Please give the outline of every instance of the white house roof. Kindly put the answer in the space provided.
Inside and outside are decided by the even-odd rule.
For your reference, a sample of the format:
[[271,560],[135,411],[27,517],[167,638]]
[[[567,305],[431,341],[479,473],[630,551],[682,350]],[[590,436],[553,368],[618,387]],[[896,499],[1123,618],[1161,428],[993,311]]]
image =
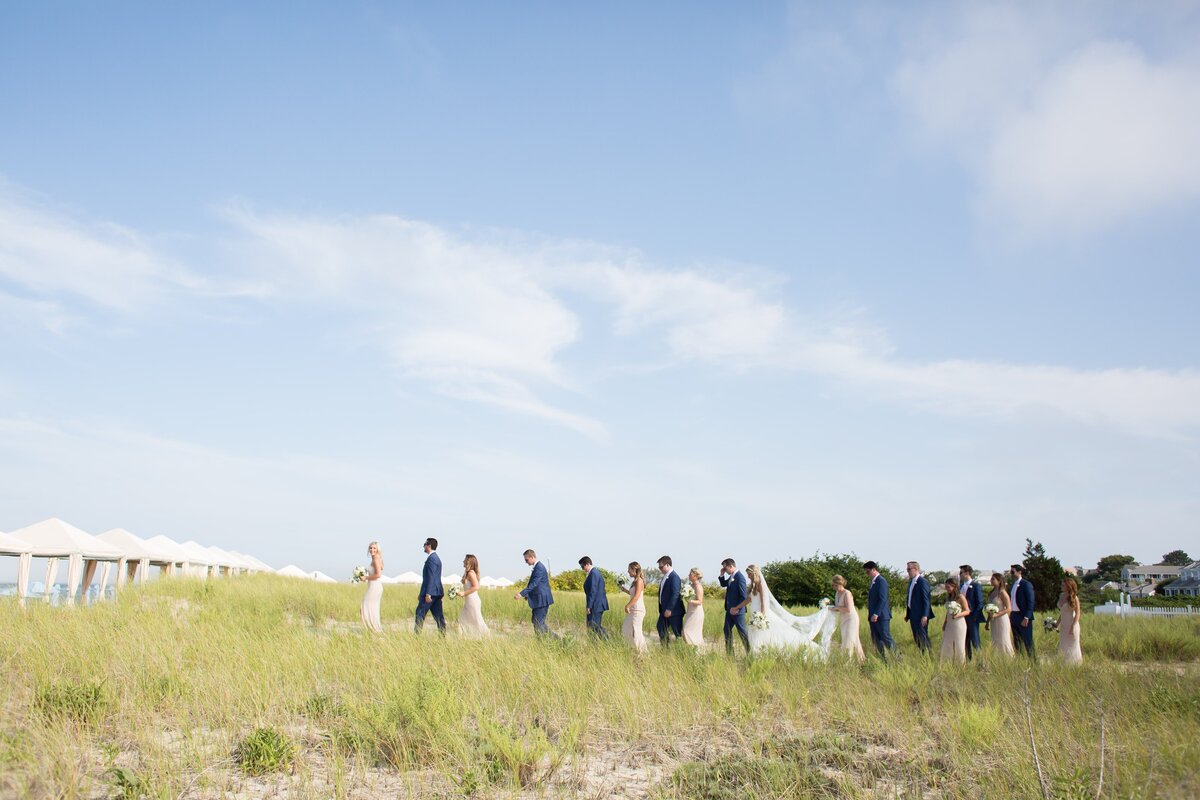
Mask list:
[[294,577],[299,578],[312,579],[312,575],[296,566],[290,564],[277,570],[276,569],[276,574],[288,577]]
[[139,537],[122,528],[115,528],[97,535],[98,538],[120,549],[125,557],[131,561],[135,561],[145,559],[159,561],[171,561],[173,557],[155,548]]
[[209,565],[214,564],[213,558],[213,554],[209,552],[208,548],[203,547],[193,540],[189,540],[180,544],[180,546],[188,555],[188,559],[192,564]]
[[34,546],[29,543],[10,534],[0,532],[0,554],[11,554],[15,555],[19,554],[32,552]]
[[320,571],[315,571],[310,574],[312,579],[320,583],[338,583],[335,579]]
[[145,540],[147,546],[153,547],[164,555],[170,558],[174,562],[182,563],[191,561],[191,557],[187,550],[178,543],[164,535],[156,535]]
[[393,579],[393,583],[404,584],[420,584],[422,580],[421,576],[414,572],[409,571],[400,574]]
[[32,545],[32,555],[40,557],[60,557],[74,555],[80,555],[87,559],[106,560],[118,560],[122,554],[118,548],[58,518],[51,518],[12,532],[11,535]]

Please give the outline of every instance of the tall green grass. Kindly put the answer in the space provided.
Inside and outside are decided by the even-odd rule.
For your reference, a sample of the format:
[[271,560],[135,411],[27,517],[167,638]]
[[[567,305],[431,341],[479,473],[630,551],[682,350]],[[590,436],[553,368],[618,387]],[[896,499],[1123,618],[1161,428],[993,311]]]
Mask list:
[[[778,655],[728,658],[720,644],[700,655],[680,646],[638,657],[618,640],[597,643],[584,633],[582,596],[559,592],[550,620],[563,639],[542,642],[531,635],[527,607],[502,589],[484,593],[484,611],[498,634],[483,642],[438,635],[429,621],[420,637],[410,632],[416,590],[388,585],[383,598],[384,635],[366,635],[357,621],[362,589],[261,576],[205,582],[174,579],[124,591],[116,602],[72,609],[0,604],[5,648],[0,653],[0,797],[214,797],[275,790],[306,797],[430,796],[611,796],[722,797],[1041,796],[1025,729],[1022,693],[1026,680],[1041,763],[1055,792],[1097,782],[1101,716],[1107,732],[1105,797],[1193,797],[1200,793],[1200,669],[1196,662],[1200,625],[1183,620],[1083,619],[1084,666],[1068,668],[1053,659],[1054,637],[1038,630],[1041,664],[985,658],[963,668],[919,656],[895,625],[902,648],[899,663],[817,664]],[[719,601],[707,607],[705,636],[719,642],[722,614]],[[617,633],[623,596],[614,596],[608,627]],[[459,606],[447,600],[451,629]]]

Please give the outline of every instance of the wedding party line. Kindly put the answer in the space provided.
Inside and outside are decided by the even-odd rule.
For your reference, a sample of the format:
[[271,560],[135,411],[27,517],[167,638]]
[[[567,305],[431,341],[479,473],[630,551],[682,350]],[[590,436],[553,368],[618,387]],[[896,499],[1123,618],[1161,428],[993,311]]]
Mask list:
[[[734,653],[735,636],[747,653],[769,650],[798,652],[823,658],[837,652],[860,662],[866,658],[860,639],[860,611],[843,575],[831,579],[832,598],[823,598],[815,614],[795,615],[774,598],[761,569],[752,563],[743,572],[731,557],[721,561],[717,582],[724,591],[723,635],[726,652]],[[1034,660],[1035,588],[1022,564],[1012,564],[1007,575],[992,572],[986,594],[971,565],[965,564],[944,581],[945,601],[939,658],[963,664],[982,652],[981,627],[990,632],[990,651],[1005,658],[1022,654]],[[483,615],[479,561],[473,553],[463,557],[461,585],[444,586],[437,539],[430,537],[423,544],[425,558],[413,621],[414,632],[421,633],[427,617],[432,617],[440,633],[447,631],[443,602],[445,598],[464,600],[457,627],[462,635],[481,638],[492,634]],[[685,581],[666,554],[654,564],[659,572],[657,634],[663,647],[679,641],[697,648],[704,648],[704,572],[698,567],[689,568]],[[882,659],[894,658],[898,650],[891,631],[890,585],[874,560],[861,564],[868,580],[866,611],[872,645]],[[629,597],[623,606],[622,638],[639,654],[649,650],[645,631],[647,574],[635,560],[618,577],[618,589]],[[919,653],[932,653],[928,627],[936,620],[931,587],[918,562],[909,561],[904,619]],[[1045,628],[1059,631],[1058,655],[1067,663],[1081,664],[1079,591],[1075,579],[1064,578],[1057,604],[1059,618],[1045,618]],[[512,597],[529,605],[532,628],[539,637],[558,638],[546,622],[554,601],[549,572],[531,548],[522,554],[531,571],[527,584]],[[603,618],[610,610],[604,575],[586,554],[577,561],[584,574],[585,627],[597,639],[611,638]],[[362,622],[369,631],[382,634],[383,557],[377,541],[367,546],[372,566],[355,568],[353,580],[368,583],[361,607]]]

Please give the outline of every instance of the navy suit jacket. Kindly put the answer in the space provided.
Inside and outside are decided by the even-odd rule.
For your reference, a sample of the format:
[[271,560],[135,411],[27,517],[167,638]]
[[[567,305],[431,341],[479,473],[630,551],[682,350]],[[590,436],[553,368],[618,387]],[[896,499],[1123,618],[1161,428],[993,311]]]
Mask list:
[[1014,615],[1017,620],[1024,619],[1033,620],[1034,616],[1035,593],[1033,584],[1026,579],[1022,578],[1017,588],[1016,595],[1014,599],[1019,611],[1014,611]]
[[591,613],[603,612],[609,610],[604,579],[599,569],[593,568],[586,576],[584,582],[584,588],[586,607]]
[[681,579],[678,571],[672,570],[665,578],[660,586],[659,595],[659,612],[671,611],[674,617],[681,617],[684,613],[684,605],[680,595],[681,587]]
[[[727,612],[735,606],[740,604],[746,600],[748,593],[748,584],[745,575],[740,571],[736,571],[732,577],[720,574],[718,580],[721,586],[726,588],[725,603],[725,608]],[[737,615],[745,614],[744,608],[736,612]]]
[[539,561],[533,567],[528,586],[519,593],[527,600],[530,607],[535,609],[552,605],[554,601],[549,583],[547,568]]
[[889,586],[887,581],[881,573],[871,584],[868,593],[868,616],[878,616],[880,621],[891,620]]
[[444,591],[441,581],[441,561],[435,550],[429,554],[424,564],[422,576],[422,582],[419,594],[421,601],[427,595],[433,597],[442,596]]
[[981,624],[985,622],[985,616],[983,612],[983,605],[984,605],[982,588],[977,580],[972,579],[971,583],[964,594],[965,599],[970,607],[970,613],[966,619],[968,623],[977,624]]
[[921,617],[926,617],[930,620],[935,619],[932,611],[930,587],[923,574],[917,577],[915,585],[910,581],[912,586],[911,595],[911,600],[906,608],[905,619],[919,621]]

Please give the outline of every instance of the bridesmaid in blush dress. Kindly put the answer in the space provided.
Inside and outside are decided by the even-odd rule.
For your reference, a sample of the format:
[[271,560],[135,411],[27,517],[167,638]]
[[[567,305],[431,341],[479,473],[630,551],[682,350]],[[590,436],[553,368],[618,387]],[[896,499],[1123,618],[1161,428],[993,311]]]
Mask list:
[[464,569],[463,586],[464,607],[459,617],[458,623],[460,632],[464,635],[473,638],[482,638],[488,636],[490,632],[483,618],[479,593],[479,564],[475,555],[469,554],[464,558],[463,565]]
[[1015,654],[1011,626],[1010,616],[1012,608],[1004,576],[1001,572],[994,572],[990,579],[992,588],[987,597],[987,602],[998,607],[999,611],[992,615],[988,621],[994,653],[1011,659]]
[[1078,586],[1072,578],[1067,578],[1062,581],[1062,592],[1058,601],[1058,608],[1060,613],[1059,624],[1060,641],[1058,649],[1066,664],[1079,664],[1083,662],[1080,641],[1080,603],[1078,595]]
[[377,542],[371,542],[368,548],[368,552],[371,559],[371,567],[365,579],[367,583],[367,589],[360,608],[361,618],[364,625],[368,630],[377,633],[383,633],[381,621],[380,607],[383,590],[382,576],[383,566],[381,551]]
[[693,597],[688,600],[683,628],[683,638],[686,643],[698,647],[703,646],[704,606],[704,590],[701,582],[703,576],[700,569],[693,567],[689,573],[689,581],[694,593]]
[[940,652],[940,660],[962,664],[966,663],[966,641],[967,629],[966,618],[971,610],[965,597],[960,593],[958,580],[954,578],[948,578],[945,583],[947,595],[947,603],[956,602],[960,607],[960,611],[952,616],[947,610],[943,624],[943,635]]
[[630,599],[624,607],[625,619],[622,628],[623,638],[632,645],[639,654],[647,653],[647,645],[643,630],[643,622],[646,612],[643,598],[645,585],[644,574],[639,562],[630,562],[627,573],[631,579],[629,586],[622,587],[622,591],[630,595]]
[[832,581],[835,591],[834,610],[838,615],[838,628],[840,633],[841,645],[840,649],[849,657],[860,662],[866,659],[861,645],[860,632],[860,620],[858,611],[855,606],[852,592],[847,589],[845,578],[840,575],[835,575]]

